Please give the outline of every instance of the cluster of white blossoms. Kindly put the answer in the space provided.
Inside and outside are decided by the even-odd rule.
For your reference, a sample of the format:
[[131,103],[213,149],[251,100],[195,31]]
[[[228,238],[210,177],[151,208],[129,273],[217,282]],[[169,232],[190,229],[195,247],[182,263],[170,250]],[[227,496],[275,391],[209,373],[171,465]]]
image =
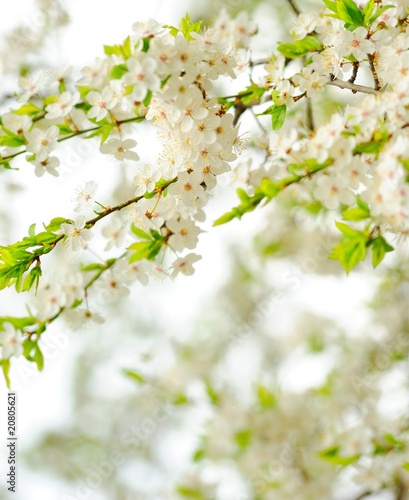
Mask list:
[[[267,159],[248,177],[249,194],[241,190],[241,205],[232,211],[224,222],[254,209],[263,199],[273,199],[282,189],[295,187],[301,201],[306,195],[350,221],[366,224],[364,232],[342,225],[347,242],[338,249],[338,258],[347,270],[365,258],[367,249],[372,245],[374,266],[392,249],[383,237],[384,233],[409,234],[407,173],[409,166],[408,130],[409,52],[405,2],[369,3],[361,9],[351,0],[346,0],[345,10],[328,0],[325,11],[298,15],[293,26],[294,42],[278,45],[278,52],[264,60],[264,75],[253,75],[254,64],[249,61],[250,86],[230,97],[218,97],[213,84],[222,77],[232,80],[245,64],[240,63],[249,53],[250,38],[258,29],[245,13],[232,20],[223,10],[213,27],[203,30],[186,15],[178,29],[152,21],[133,25],[133,33],[121,45],[105,46],[105,57],[84,68],[77,84],[69,86],[71,68],[61,68],[20,79],[19,107],[2,116],[0,139],[0,164],[7,168],[23,153],[37,176],[59,174],[58,143],[72,138],[101,139],[100,152],[133,168],[132,190],[134,197],[116,204],[95,202],[98,178],[85,184],[77,193],[76,220],[54,219],[47,234],[30,234],[30,240],[8,248],[16,262],[11,263],[8,252],[2,256],[4,272],[2,287],[13,285],[25,291],[41,283],[35,301],[39,317],[46,321],[45,310],[54,319],[65,310],[88,299],[88,290],[94,283],[102,302],[128,295],[131,283],[192,274],[200,255],[194,253],[205,217],[204,209],[220,175],[228,172],[243,148],[237,125],[245,110],[270,105],[259,113],[272,116],[272,128],[257,142],[267,150]],[[88,260],[96,225],[108,216],[101,229],[106,251],[119,253],[102,263],[82,266],[84,277],[82,299],[66,293],[71,283],[58,283],[64,289],[52,308],[53,283],[42,284],[40,257],[57,247],[73,255],[73,268],[79,270],[78,259]],[[364,94],[318,127],[314,124],[313,98],[330,85]],[[161,147],[156,160],[142,164],[131,129],[137,122],[151,123],[157,129]],[[369,80],[371,86],[357,84],[362,78]],[[30,255],[25,249],[36,248]],[[292,108],[286,120],[287,108]]]
[[[230,164],[241,150],[241,143],[233,116],[215,96],[212,83],[222,76],[236,78],[235,48],[230,44],[233,37],[241,49],[248,46],[250,36],[256,32],[255,25],[243,14],[233,21],[223,12],[218,26],[200,32],[200,23],[193,24],[187,16],[185,32],[165,27],[153,20],[133,25],[134,34],[126,39],[122,46],[105,47],[106,57],[85,68],[75,88],[68,84],[72,68],[64,68],[20,78],[19,108],[3,115],[1,135],[1,160],[5,165],[26,152],[26,160],[34,165],[34,174],[39,177],[45,174],[59,175],[58,143],[74,137],[89,139],[95,135],[101,138],[100,152],[134,167],[133,187],[135,199],[127,201],[112,216],[109,207],[98,210],[104,205],[94,203],[99,182],[89,180],[77,191],[75,211],[79,213],[75,220],[62,220],[56,234],[65,251],[78,258],[71,262],[78,268],[78,261],[93,239],[93,212],[110,218],[102,227],[102,235],[107,241],[105,250],[120,249],[121,254],[94,279],[98,302],[112,301],[129,294],[129,285],[136,281],[146,285],[150,278],[161,279],[194,273],[194,264],[202,257],[189,251],[196,247],[201,230],[198,223],[205,220],[204,208],[217,181],[217,176],[230,170]],[[83,278],[76,293],[72,291],[79,275],[75,274],[55,283],[43,276],[32,301],[37,320],[45,322],[88,298],[87,281]],[[156,163],[143,165],[135,149],[137,142],[130,137],[130,124],[141,121],[148,122],[159,129],[161,145]],[[145,251],[144,258],[132,259],[132,251],[126,251],[136,234],[137,245],[156,238],[158,245],[154,256]]]
[[[267,165],[261,165],[260,175],[253,171],[253,177],[260,178],[266,175],[275,180],[288,176],[288,166],[299,166],[296,172],[312,170],[318,165],[325,167],[313,173],[312,181],[303,185],[313,197],[331,210],[354,206],[357,194],[366,203],[374,225],[397,234],[409,234],[409,194],[406,182],[409,152],[409,111],[409,37],[406,20],[408,3],[390,1],[381,6],[388,5],[369,27],[346,28],[342,19],[316,13],[301,13],[294,22],[293,34],[297,39],[296,43],[301,43],[313,37],[317,44],[307,65],[302,65],[300,59],[286,58],[283,51],[268,58],[264,66],[265,73],[257,84],[271,90],[275,104],[292,108],[302,97],[312,97],[322,92],[328,84],[369,94],[349,105],[341,112],[333,115],[328,123],[316,128],[308,135],[290,118],[281,131],[271,134]],[[354,85],[361,72],[367,82],[374,81],[373,87]]]

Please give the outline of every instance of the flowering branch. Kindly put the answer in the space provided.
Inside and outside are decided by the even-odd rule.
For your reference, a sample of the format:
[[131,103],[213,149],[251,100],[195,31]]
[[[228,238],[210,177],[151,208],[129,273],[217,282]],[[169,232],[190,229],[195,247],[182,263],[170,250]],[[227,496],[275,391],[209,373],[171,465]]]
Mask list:
[[[92,227],[100,220],[117,211],[119,211],[145,198],[145,196],[141,195],[128,200],[124,202],[113,207],[108,207],[101,213],[97,216],[87,221],[86,221],[85,225],[88,229]],[[178,178],[177,176],[171,180],[163,183],[159,183],[153,192],[149,193],[149,195],[159,195],[173,183],[177,182]]]
[[[91,133],[100,130],[105,125],[97,125],[97,126],[86,129],[81,130],[77,130],[72,133],[57,139],[58,143],[83,135],[87,133]],[[26,147],[25,149],[4,157],[0,156],[0,165],[7,163],[12,159],[18,156],[27,152]],[[145,120],[145,116],[136,116],[138,117],[123,120],[121,121],[115,121],[115,126],[120,128],[120,125],[125,124],[131,122],[139,122]]]

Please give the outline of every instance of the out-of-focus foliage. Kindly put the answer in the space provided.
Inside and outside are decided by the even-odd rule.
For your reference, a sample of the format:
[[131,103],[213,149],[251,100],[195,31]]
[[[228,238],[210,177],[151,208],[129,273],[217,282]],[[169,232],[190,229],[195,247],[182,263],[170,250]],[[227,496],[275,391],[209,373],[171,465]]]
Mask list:
[[[408,460],[409,424],[405,410],[408,399],[409,319],[407,310],[409,270],[403,255],[378,280],[364,317],[358,321],[347,312],[336,319],[318,307],[314,312],[304,308],[302,299],[296,297],[318,279],[323,291],[317,292],[316,301],[325,300],[326,290],[352,290],[353,286],[346,280],[336,288],[334,279],[340,282],[339,269],[324,258],[324,250],[333,244],[326,239],[327,227],[314,221],[308,210],[285,210],[279,203],[266,217],[267,226],[250,245],[232,251],[235,256],[230,277],[200,314],[195,331],[183,342],[169,341],[164,327],[140,327],[136,318],[126,334],[90,347],[77,362],[73,397],[72,424],[61,429],[56,428],[41,438],[29,457],[30,466],[53,473],[66,481],[65,491],[76,497],[81,488],[88,488],[90,497],[102,490],[106,499],[172,499],[197,498],[220,500],[342,498],[350,500],[384,491],[403,499],[409,486]],[[135,363],[123,367],[119,393],[106,394],[102,386],[105,376],[117,377],[124,351],[134,353]],[[137,346],[147,335],[151,336],[148,349]],[[278,218],[284,223],[278,228],[270,224]],[[319,240],[323,254],[313,254]],[[137,477],[151,478],[142,485]],[[312,243],[306,247],[299,244],[300,240]],[[121,460],[114,464],[114,452]]]

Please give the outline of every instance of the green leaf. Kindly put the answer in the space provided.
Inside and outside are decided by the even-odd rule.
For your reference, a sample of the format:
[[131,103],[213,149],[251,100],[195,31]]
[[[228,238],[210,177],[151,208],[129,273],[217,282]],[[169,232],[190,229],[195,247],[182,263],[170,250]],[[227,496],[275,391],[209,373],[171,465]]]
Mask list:
[[363,234],[360,230],[356,230],[345,224],[338,221],[336,221],[335,224],[342,234],[348,238],[352,239],[361,238]]
[[287,107],[284,105],[275,105],[272,114],[272,127],[274,131],[276,131],[280,129],[284,123],[285,120]]
[[375,5],[375,0],[368,0],[362,11],[364,18],[364,24],[367,25],[368,25],[370,19],[374,9]]
[[171,25],[165,25],[162,27],[168,29],[170,34],[175,37],[176,37],[179,32],[179,29]]
[[9,390],[11,386],[10,381],[9,373],[10,367],[10,359],[2,359],[1,358],[0,363],[2,367],[3,374],[6,384],[6,385]]
[[36,224],[34,223],[32,224],[31,224],[28,230],[28,233],[31,238],[34,238],[35,236],[35,232]]
[[358,7],[353,0],[337,0],[337,10],[340,21],[341,19],[349,27],[354,28],[365,25],[363,12]]
[[150,37],[146,37],[142,39],[143,43],[142,50],[142,52],[147,53],[149,49],[150,45],[151,38]]
[[18,115],[28,115],[28,116],[37,114],[37,113],[43,111],[32,103],[28,103],[15,110],[12,112]]
[[241,449],[246,449],[249,445],[251,441],[251,438],[252,434],[250,429],[244,429],[244,430],[237,432],[234,437],[236,442]]
[[281,189],[278,183],[274,181],[269,178],[263,178],[261,182],[261,184],[258,189],[262,194],[270,199],[271,199],[277,196]]
[[396,8],[396,6],[394,5],[387,5],[385,6],[384,6],[378,10],[376,12],[369,20],[367,23],[370,27],[380,15],[387,10],[392,8]]
[[5,161],[0,161],[0,164],[3,168],[11,170],[18,170],[20,169],[16,168],[11,167],[10,163]]
[[348,240],[340,243],[331,251],[330,257],[334,259],[339,260],[347,272],[347,273],[361,261],[365,260],[367,251],[366,243],[365,240],[359,239],[355,239],[353,240]]
[[192,458],[193,462],[198,462],[204,457],[205,453],[204,449],[201,448],[201,449],[196,450]]
[[196,500],[206,500],[206,498],[200,490],[193,490],[193,489],[182,486],[178,486],[177,488],[177,492],[184,497]]
[[115,126],[115,124],[106,120],[100,125],[100,127],[85,137],[87,138],[87,139],[99,136],[101,136],[101,145],[107,140],[112,131]]
[[343,212],[343,216],[344,220],[353,221],[357,221],[364,220],[370,217],[370,214],[368,209],[364,209],[357,207],[355,208],[350,208],[346,210]]
[[7,135],[1,136],[0,137],[0,146],[15,147],[17,147],[22,146],[26,144],[26,142],[25,138],[21,135],[16,134],[10,131],[3,126],[2,125],[2,130]]
[[188,13],[187,12],[184,18],[183,17],[180,24],[179,29],[185,37],[186,39],[191,40],[194,38],[191,35],[192,31],[193,32],[199,33],[202,25],[203,21],[201,21],[194,23],[192,22],[190,17]]
[[128,36],[125,40],[123,45],[122,46],[122,54],[125,60],[131,57],[132,53],[132,45],[131,38]]
[[151,90],[149,90],[144,100],[143,101],[143,105],[146,107],[148,107],[151,101],[153,94]]
[[337,221],[336,225],[343,235],[343,239],[332,251],[330,255],[331,258],[339,260],[348,273],[354,267],[361,261],[365,260],[368,246],[372,241],[369,235],[365,232],[354,229],[347,225]]
[[43,98],[44,104],[44,106],[51,105],[49,104],[54,104],[58,102],[58,96],[56,95],[50,95]]
[[273,392],[272,392],[266,387],[262,385],[260,385],[257,390],[257,396],[261,407],[265,409],[269,408],[273,408],[276,404],[276,398]]
[[337,5],[335,1],[327,0],[323,0],[324,4],[326,5],[328,9],[335,13],[337,13]]
[[117,45],[110,46],[108,45],[104,45],[104,50],[105,54],[109,56],[114,55],[121,56],[122,54],[121,46]]
[[257,114],[257,116],[264,115],[271,115],[272,117],[272,127],[274,131],[279,130],[282,126],[285,120],[286,114],[286,109],[287,109],[285,105],[280,105],[274,104],[265,110],[264,112]]
[[158,241],[163,242],[164,240],[163,236],[156,230],[152,229],[150,229],[150,233],[153,239]]
[[259,102],[261,98],[264,94],[266,92],[266,88],[257,86],[258,85],[252,85],[248,86],[244,91],[240,92],[237,96],[238,98],[243,104],[248,105],[254,102],[254,101]]
[[61,136],[62,135],[66,135],[74,133],[73,132],[70,127],[67,123],[63,123],[65,124],[61,124],[57,125],[60,131]]
[[162,241],[157,241],[152,244],[150,249],[146,257],[148,260],[152,260],[157,256],[160,251],[162,247]]
[[231,221],[237,217],[237,215],[235,211],[232,211],[225,214],[220,217],[215,221],[214,220],[213,226],[217,226],[225,224]]
[[206,392],[209,397],[211,402],[213,405],[217,405],[219,401],[219,397],[217,393],[214,389],[212,385],[208,382],[206,384]]
[[126,65],[124,64],[120,64],[115,66],[111,69],[110,75],[110,79],[120,79],[128,70]]
[[122,373],[126,376],[140,383],[144,383],[145,382],[145,378],[140,374],[139,373],[134,371],[135,370],[123,369],[122,368]]
[[359,144],[354,148],[353,153],[356,154],[368,153],[371,154],[377,154],[381,152],[383,148],[385,143],[384,142],[374,141],[367,141],[369,142]]
[[240,188],[238,188],[237,191],[237,193],[240,199],[243,203],[248,203],[250,199],[250,197],[244,189]]
[[42,274],[42,270],[40,265],[36,265],[38,266],[33,267],[30,271],[26,276],[22,285],[22,287],[21,291],[25,292],[28,291],[35,285],[37,291],[39,283],[39,280]]
[[131,229],[134,234],[140,238],[148,240],[151,240],[151,237],[145,232],[133,224],[132,223]]
[[57,218],[54,218],[49,222],[47,226],[44,226],[45,230],[49,232],[55,232],[59,230],[62,223],[72,223],[72,220],[59,217],[55,217]]
[[91,87],[77,85],[77,89],[79,92],[82,99],[85,99],[87,95],[90,91],[95,90]]
[[331,447],[318,453],[319,457],[324,460],[335,465],[339,465],[345,467],[357,461],[362,455],[358,454],[351,456],[342,456],[338,455],[339,449],[338,445],[337,447]]
[[26,328],[35,324],[36,323],[36,319],[32,317],[26,317],[20,318],[8,316],[7,316],[0,318],[0,324],[2,327],[4,323],[7,322],[13,325],[15,329],[23,331]]
[[375,269],[384,258],[385,254],[394,250],[394,247],[388,244],[386,240],[381,236],[379,236],[373,239],[372,239],[370,243],[372,247],[372,264]]
[[147,258],[150,253],[152,249],[152,245],[153,245],[151,241],[147,241],[149,242],[139,242],[131,244],[128,248],[130,250],[134,250],[134,252],[131,256],[129,260],[129,263],[131,263]]
[[58,237],[57,235],[51,232],[45,231],[46,232],[42,232],[36,235],[36,241],[39,243],[51,243],[55,241]]
[[405,450],[405,443],[403,440],[397,439],[394,435],[390,433],[385,433],[384,437],[387,442],[392,448],[401,450],[401,451]]
[[289,59],[293,59],[301,57],[305,55],[310,52],[321,51],[323,47],[319,40],[314,36],[309,35],[305,38],[291,43],[283,43],[279,42],[277,48],[280,53]]
[[39,371],[42,371],[44,367],[44,357],[42,352],[37,342],[34,349],[34,355],[33,360],[36,364]]

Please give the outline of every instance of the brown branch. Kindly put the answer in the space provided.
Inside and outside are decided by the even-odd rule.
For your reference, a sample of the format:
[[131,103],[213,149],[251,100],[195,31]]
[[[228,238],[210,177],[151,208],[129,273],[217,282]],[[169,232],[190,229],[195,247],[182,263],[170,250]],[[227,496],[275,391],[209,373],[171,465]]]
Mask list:
[[397,500],[404,500],[407,490],[406,486],[403,481],[402,478],[399,477],[397,482],[396,499]]
[[341,89],[346,89],[351,90],[354,94],[358,92],[370,94],[376,94],[379,89],[375,89],[371,87],[360,85],[346,81],[341,80],[337,78],[333,78],[335,79],[329,81],[326,85],[332,85],[340,88]]
[[374,64],[374,56],[373,56],[370,54],[368,54],[368,58],[369,66],[373,76],[375,86],[375,90],[377,91],[381,90],[381,87],[377,73],[377,71]]
[[359,67],[359,61],[357,61],[353,63],[353,69],[352,74],[348,82],[354,84],[357,77],[357,75]]
[[235,111],[234,115],[233,122],[232,121],[233,126],[236,126],[242,114],[249,108],[251,108],[251,105],[244,105],[240,100],[238,103],[234,105]]

